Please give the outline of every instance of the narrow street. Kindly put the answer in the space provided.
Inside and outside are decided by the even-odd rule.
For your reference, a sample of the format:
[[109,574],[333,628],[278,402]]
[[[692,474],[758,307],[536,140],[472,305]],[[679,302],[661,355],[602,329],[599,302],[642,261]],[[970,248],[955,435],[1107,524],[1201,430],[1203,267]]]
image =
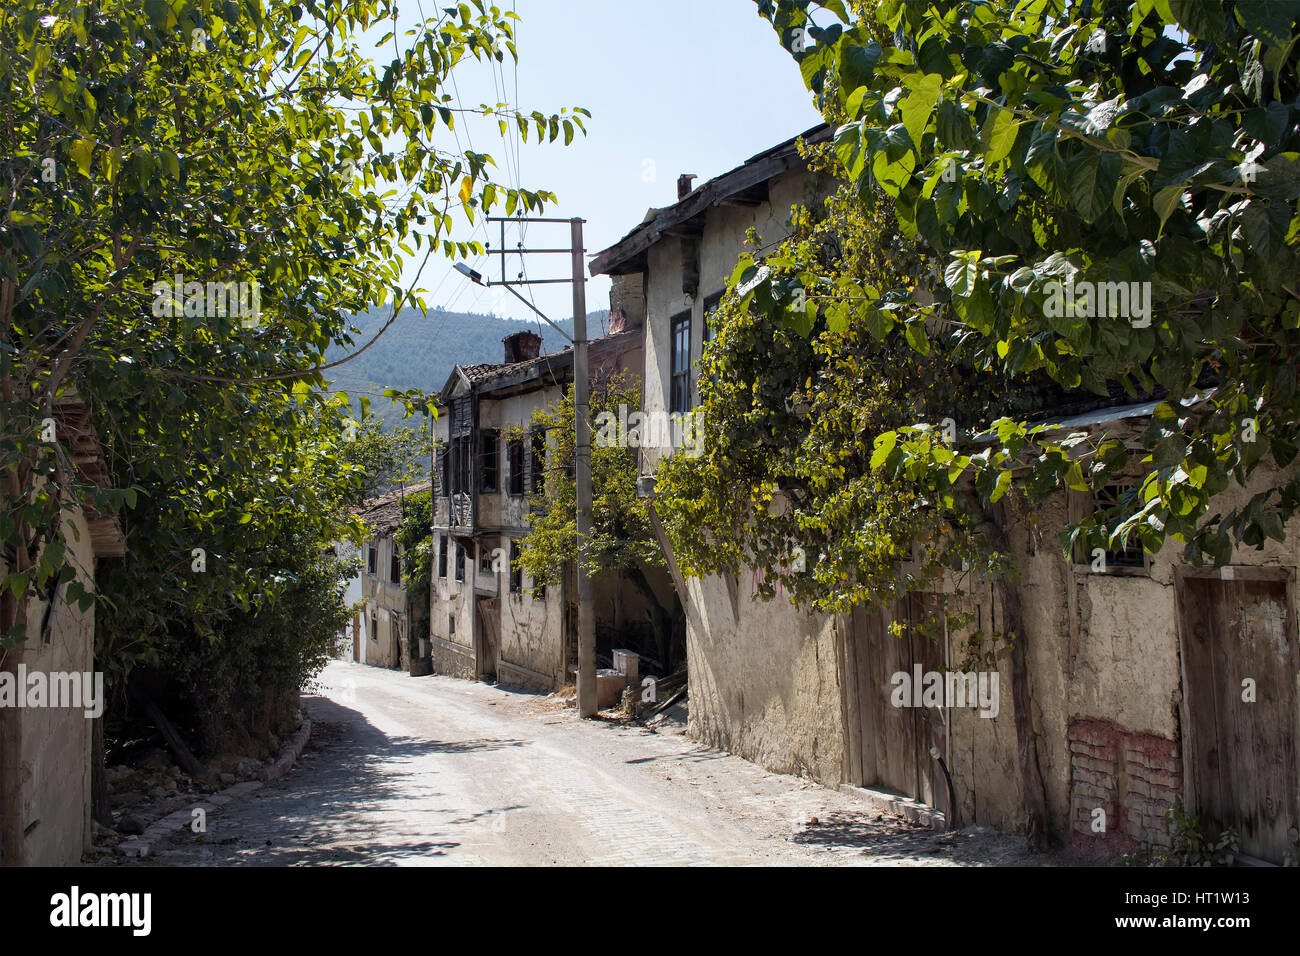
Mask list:
[[675,865],[820,865],[833,864],[986,865],[1030,863],[1021,839],[982,830],[942,834],[884,815],[855,798],[789,776],[773,774],[735,756],[697,746],[681,734],[659,735],[638,727],[602,721],[582,721],[552,698],[438,676],[414,679],[400,672],[335,661],[321,674],[319,694],[305,698],[314,733],[298,764],[285,778],[209,815],[205,835],[183,830],[154,848],[153,856],[119,865]]

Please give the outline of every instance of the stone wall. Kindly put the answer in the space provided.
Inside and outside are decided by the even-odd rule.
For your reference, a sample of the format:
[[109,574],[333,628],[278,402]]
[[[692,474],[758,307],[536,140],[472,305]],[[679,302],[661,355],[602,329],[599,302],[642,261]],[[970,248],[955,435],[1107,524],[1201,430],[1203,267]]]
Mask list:
[[475,659],[473,651],[464,645],[450,643],[441,637],[431,637],[431,659],[434,673],[464,679],[475,679]]

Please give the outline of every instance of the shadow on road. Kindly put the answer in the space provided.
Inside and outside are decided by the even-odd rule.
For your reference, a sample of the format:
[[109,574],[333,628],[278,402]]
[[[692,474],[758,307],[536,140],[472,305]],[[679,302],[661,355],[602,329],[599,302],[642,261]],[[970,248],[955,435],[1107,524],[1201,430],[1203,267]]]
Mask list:
[[261,866],[408,865],[422,857],[436,858],[467,844],[487,841],[494,822],[507,812],[525,808],[514,805],[454,816],[436,807],[444,794],[430,789],[428,765],[420,760],[427,756],[481,753],[523,746],[519,739],[489,738],[452,741],[387,736],[358,710],[322,696],[303,697],[313,724],[312,736],[298,763],[281,786],[269,786],[245,803],[211,817],[206,835],[182,830],[152,857],[140,862],[150,865],[257,865]]

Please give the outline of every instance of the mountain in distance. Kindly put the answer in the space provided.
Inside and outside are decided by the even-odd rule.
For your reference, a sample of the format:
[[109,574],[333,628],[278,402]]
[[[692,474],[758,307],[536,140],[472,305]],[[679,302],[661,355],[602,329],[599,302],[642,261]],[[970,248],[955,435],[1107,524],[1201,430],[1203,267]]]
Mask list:
[[[355,399],[363,394],[370,398],[370,413],[381,420],[386,431],[398,426],[418,427],[423,423],[417,418],[403,419],[403,409],[382,395],[385,388],[407,389],[417,388],[429,393],[443,388],[455,365],[500,364],[504,357],[503,337],[516,331],[532,331],[542,335],[542,354],[561,350],[570,343],[545,322],[512,320],[491,314],[452,312],[437,307],[426,313],[414,308],[405,308],[393,324],[368,349],[347,362],[324,373],[331,391],[345,391]],[[356,327],[351,348],[331,347],[326,354],[330,363],[358,351],[377,334],[392,313],[391,304],[355,315],[349,325]],[[608,324],[608,309],[588,313],[588,332],[593,338],[604,333]],[[556,322],[560,327],[571,334],[572,318]]]

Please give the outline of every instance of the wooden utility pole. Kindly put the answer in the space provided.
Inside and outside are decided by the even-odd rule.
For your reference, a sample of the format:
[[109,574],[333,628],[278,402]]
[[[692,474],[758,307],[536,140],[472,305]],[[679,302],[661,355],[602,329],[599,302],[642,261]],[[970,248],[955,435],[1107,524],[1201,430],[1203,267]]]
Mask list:
[[585,296],[585,272],[582,219],[573,217],[571,224],[574,326],[574,383],[576,518],[578,606],[578,640],[579,674],[577,690],[578,711],[581,717],[593,716],[598,711],[595,667],[594,590],[587,563],[592,517],[592,483],[591,478],[588,349]]
[[[462,263],[455,264],[456,270],[477,284],[503,287],[573,344],[574,366],[576,534],[577,547],[575,557],[578,591],[578,662],[577,703],[580,717],[589,717],[598,713],[595,663],[594,600],[593,582],[587,568],[593,517],[590,454],[590,421],[588,351],[585,294],[586,271],[583,242],[583,220],[579,218],[563,219],[519,216],[515,217],[488,217],[488,221],[501,223],[500,246],[496,253],[501,256],[501,280],[492,282]],[[570,225],[571,239],[569,248],[524,249],[521,245],[508,254],[570,253],[572,267],[571,278],[519,279],[508,281],[505,274],[505,223],[563,223]],[[572,282],[574,334],[570,336],[516,290],[513,286],[554,283]]]

